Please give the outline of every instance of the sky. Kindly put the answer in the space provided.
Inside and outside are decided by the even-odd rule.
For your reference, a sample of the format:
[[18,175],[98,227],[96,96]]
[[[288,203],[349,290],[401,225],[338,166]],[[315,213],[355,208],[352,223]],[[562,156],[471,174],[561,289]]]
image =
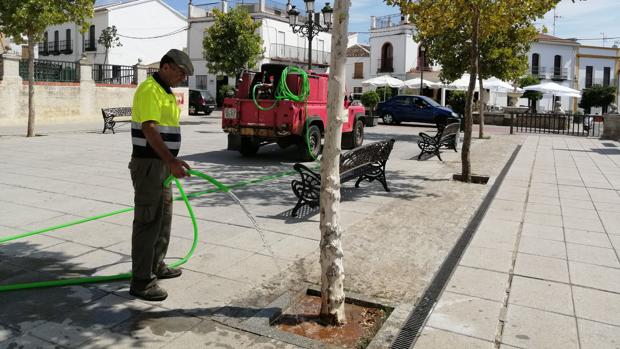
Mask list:
[[[571,0],[562,0],[556,8],[555,15],[560,17],[556,18],[555,31],[555,36],[566,38],[590,39],[595,38],[599,40],[581,40],[581,44],[603,46],[602,38],[606,38],[604,46],[611,47],[615,42],[620,48],[620,0],[589,0],[572,2]],[[349,32],[359,32],[359,42],[367,42],[371,15],[379,16],[395,14],[399,13],[399,8],[388,6],[382,0],[353,0],[350,15]],[[548,30],[548,34],[553,35],[553,21],[554,14],[552,10],[535,23],[538,28],[545,26]],[[186,15],[188,0],[163,0],[169,5]],[[303,0],[291,0],[298,9],[304,9]],[[326,2],[322,0],[316,0],[315,8],[321,9]],[[196,4],[216,2],[218,0],[192,0]],[[287,0],[275,0],[284,4]]]

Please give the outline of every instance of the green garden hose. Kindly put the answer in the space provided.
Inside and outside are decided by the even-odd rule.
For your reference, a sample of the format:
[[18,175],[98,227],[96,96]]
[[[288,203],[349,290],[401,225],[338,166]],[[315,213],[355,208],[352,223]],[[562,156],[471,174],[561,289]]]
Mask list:
[[[121,274],[106,276],[97,276],[67,279],[54,280],[6,285],[0,285],[0,292],[11,291],[26,289],[40,288],[72,285],[129,279],[132,273],[123,273]],[[198,241],[198,229],[195,215],[181,184],[178,179],[173,176],[169,176],[164,182],[165,187],[169,185],[174,180],[180,194],[181,199],[184,201],[189,213],[193,226],[193,241],[190,249],[182,259],[170,265],[174,268],[185,264],[193,254],[196,248]],[[0,238],[0,244],[26,237],[64,228],[86,222],[134,210],[134,208],[127,208],[108,213],[79,220],[38,230],[31,232]],[[197,176],[208,181],[217,187],[218,191],[228,192],[229,188],[206,174],[193,170],[187,170],[189,174]]]
[[[310,92],[308,74],[302,69],[290,65],[283,70],[275,94],[275,101],[270,107],[263,107],[259,105],[256,99],[256,90],[259,84],[254,85],[252,92],[252,98],[254,103],[259,110],[266,111],[273,109],[280,100],[288,100],[296,102],[306,102]],[[298,73],[302,78],[302,84],[299,96],[292,92],[287,85],[286,80],[289,72]]]

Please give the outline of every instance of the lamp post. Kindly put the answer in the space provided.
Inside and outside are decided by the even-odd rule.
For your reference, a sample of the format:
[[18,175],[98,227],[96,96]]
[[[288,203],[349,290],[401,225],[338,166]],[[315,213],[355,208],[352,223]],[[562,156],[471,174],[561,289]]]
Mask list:
[[288,0],[287,7],[287,13],[289,17],[289,24],[292,28],[294,34],[299,34],[308,38],[308,70],[311,70],[312,66],[312,39],[321,32],[326,32],[331,29],[332,21],[332,16],[333,10],[328,1],[320,12],[323,14],[323,24],[321,24],[319,12],[315,12],[314,7],[314,0],[304,0],[307,16],[307,20],[303,23],[298,23],[300,13],[290,1]]
[[424,61],[425,51],[426,49],[421,43],[419,48],[421,56],[420,70],[421,75],[420,76],[420,95],[423,95],[423,76],[424,68],[425,59]]

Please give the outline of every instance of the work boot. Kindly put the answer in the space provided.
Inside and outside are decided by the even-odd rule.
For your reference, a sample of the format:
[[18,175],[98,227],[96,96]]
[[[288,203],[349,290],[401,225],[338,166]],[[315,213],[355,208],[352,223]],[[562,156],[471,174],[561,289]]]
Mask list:
[[134,296],[147,301],[162,301],[166,299],[168,295],[166,291],[162,288],[157,285],[151,287],[144,290],[140,290],[132,288],[131,287],[129,293]]
[[169,279],[178,277],[182,275],[182,270],[180,269],[171,268],[165,265],[163,267],[159,268],[159,270],[154,274],[156,275],[158,279]]

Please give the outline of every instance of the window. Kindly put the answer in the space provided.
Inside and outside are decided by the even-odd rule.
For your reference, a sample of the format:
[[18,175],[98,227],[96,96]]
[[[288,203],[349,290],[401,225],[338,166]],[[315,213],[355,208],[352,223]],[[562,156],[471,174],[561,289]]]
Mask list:
[[86,47],[87,47],[87,50],[95,50],[96,46],[95,35],[95,26],[93,25],[91,25],[89,29],[89,39],[88,39]]
[[202,90],[206,90],[207,88],[207,79],[208,75],[196,75],[196,89]]
[[400,97],[398,98],[397,98],[393,101],[397,104],[406,105],[411,104],[411,102],[410,98],[406,97]]
[[59,52],[59,31],[57,30],[55,31],[54,32],[54,51],[55,53]]
[[66,36],[64,48],[65,51],[70,51],[71,49],[71,29],[66,29]]
[[354,72],[353,79],[363,79],[364,77],[363,66],[363,62],[356,62],[354,66]]
[[539,69],[539,64],[540,58],[539,54],[535,53],[532,55],[532,59],[531,70],[532,75],[538,75],[540,70]]
[[381,53],[380,72],[393,72],[393,48],[390,42],[386,43],[382,46]]
[[611,67],[604,67],[603,78],[603,86],[609,86],[610,84]]
[[44,35],[44,43],[43,41],[44,47],[44,51],[47,55],[47,53],[49,49],[49,45],[48,43],[49,39],[48,32],[45,32]]
[[593,66],[586,66],[586,74],[585,87],[588,88],[592,87],[593,81]]
[[560,55],[555,55],[554,60],[554,70],[553,75],[556,77],[561,75],[561,63],[562,59]]
[[363,88],[361,87],[354,87],[353,89],[353,93],[356,94],[362,94],[363,92]]

